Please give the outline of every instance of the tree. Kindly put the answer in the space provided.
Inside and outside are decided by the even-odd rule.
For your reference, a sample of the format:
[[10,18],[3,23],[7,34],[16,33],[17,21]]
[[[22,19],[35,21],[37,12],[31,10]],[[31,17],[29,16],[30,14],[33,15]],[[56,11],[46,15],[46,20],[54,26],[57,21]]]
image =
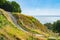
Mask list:
[[12,7],[13,8],[10,2],[8,1],[6,1],[3,6],[3,9],[9,12],[13,12],[15,11],[12,11]]
[[18,4],[14,1],[12,1],[11,4],[13,8],[12,7],[12,11],[19,12],[21,13],[21,9],[19,5],[20,4]]
[[57,20],[57,21],[53,23],[53,31],[56,32],[60,33],[60,20]]
[[4,3],[7,1],[5,0],[0,0],[0,8],[2,8]]
[[6,0],[0,0],[0,8],[1,8],[9,12],[17,12],[21,13],[21,9],[19,4],[14,1],[11,2]]
[[3,5],[6,1],[7,0],[0,0],[0,5]]
[[46,23],[44,24],[48,29],[52,30],[52,24],[50,23]]

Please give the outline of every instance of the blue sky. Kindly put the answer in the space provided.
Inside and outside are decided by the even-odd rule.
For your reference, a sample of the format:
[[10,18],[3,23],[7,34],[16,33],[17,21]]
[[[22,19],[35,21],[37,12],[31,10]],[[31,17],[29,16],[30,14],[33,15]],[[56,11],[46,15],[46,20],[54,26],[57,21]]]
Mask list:
[[[23,14],[30,15],[60,15],[60,0],[14,0],[15,1],[20,4],[22,11]],[[11,0],[9,0],[11,1],[13,1]]]
[[[43,15],[60,15],[60,0],[14,0],[15,1],[19,4],[20,4],[22,10],[22,14],[30,15],[34,16],[32,15],[40,15],[38,16]],[[39,19],[42,23],[51,22],[52,22],[60,19],[60,17],[39,17],[41,18],[37,17],[35,18]],[[13,0],[11,0],[9,0],[11,1]],[[47,21],[47,19],[48,19],[48,20]]]

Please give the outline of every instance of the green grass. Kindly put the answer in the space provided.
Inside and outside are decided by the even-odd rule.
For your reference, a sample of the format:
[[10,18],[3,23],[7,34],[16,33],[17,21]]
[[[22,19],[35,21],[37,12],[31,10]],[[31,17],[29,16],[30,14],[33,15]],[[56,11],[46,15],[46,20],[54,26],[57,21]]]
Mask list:
[[6,19],[1,13],[0,16],[0,27],[4,26],[9,24],[9,23]]
[[26,40],[38,40],[38,38],[35,38],[31,36]]

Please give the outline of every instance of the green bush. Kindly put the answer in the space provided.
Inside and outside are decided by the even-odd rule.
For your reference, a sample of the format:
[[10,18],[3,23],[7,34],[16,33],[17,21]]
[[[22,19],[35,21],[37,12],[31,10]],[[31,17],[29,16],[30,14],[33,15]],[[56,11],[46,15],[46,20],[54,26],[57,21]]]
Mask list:
[[58,40],[60,40],[59,38]]
[[52,39],[48,38],[48,40],[55,40],[57,39]]
[[5,20],[7,19],[2,15],[0,15],[0,27],[4,26],[9,24],[9,22]]
[[26,40],[40,40],[37,38],[35,38],[31,36]]
[[21,9],[19,4],[14,1],[11,2],[6,0],[0,0],[0,8],[5,10],[9,12],[17,12],[21,13]]

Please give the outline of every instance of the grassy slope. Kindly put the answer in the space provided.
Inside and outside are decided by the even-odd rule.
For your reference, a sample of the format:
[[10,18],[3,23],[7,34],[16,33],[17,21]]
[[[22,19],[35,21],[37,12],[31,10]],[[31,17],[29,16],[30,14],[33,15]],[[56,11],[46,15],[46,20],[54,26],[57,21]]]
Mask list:
[[15,14],[17,13],[13,13],[14,17],[17,19],[17,23],[24,29],[29,32],[32,32],[34,34],[41,34],[48,37],[49,36],[47,28],[38,21],[38,20],[31,16],[27,16],[19,13]]
[[[9,15],[8,14],[8,13],[1,9],[0,10],[0,40],[26,40],[30,38],[31,38],[31,35],[33,37],[32,34],[28,33],[30,34],[23,32],[25,31],[20,30],[13,22]],[[26,36],[26,34],[27,34],[27,35]],[[33,38],[33,39],[34,39],[35,38]]]
[[4,40],[2,39],[7,40],[21,40],[19,39],[24,40],[34,40],[32,39],[37,40],[41,39],[40,36],[36,36],[35,34],[43,35],[47,37],[50,36],[47,28],[38,21],[38,20],[31,16],[27,16],[19,13],[12,13],[13,15],[17,20],[17,24],[21,26],[19,27],[23,27],[21,28],[28,32],[28,33],[25,32],[20,29],[16,26],[11,18],[8,14],[9,13],[1,9],[0,10],[0,40]]

